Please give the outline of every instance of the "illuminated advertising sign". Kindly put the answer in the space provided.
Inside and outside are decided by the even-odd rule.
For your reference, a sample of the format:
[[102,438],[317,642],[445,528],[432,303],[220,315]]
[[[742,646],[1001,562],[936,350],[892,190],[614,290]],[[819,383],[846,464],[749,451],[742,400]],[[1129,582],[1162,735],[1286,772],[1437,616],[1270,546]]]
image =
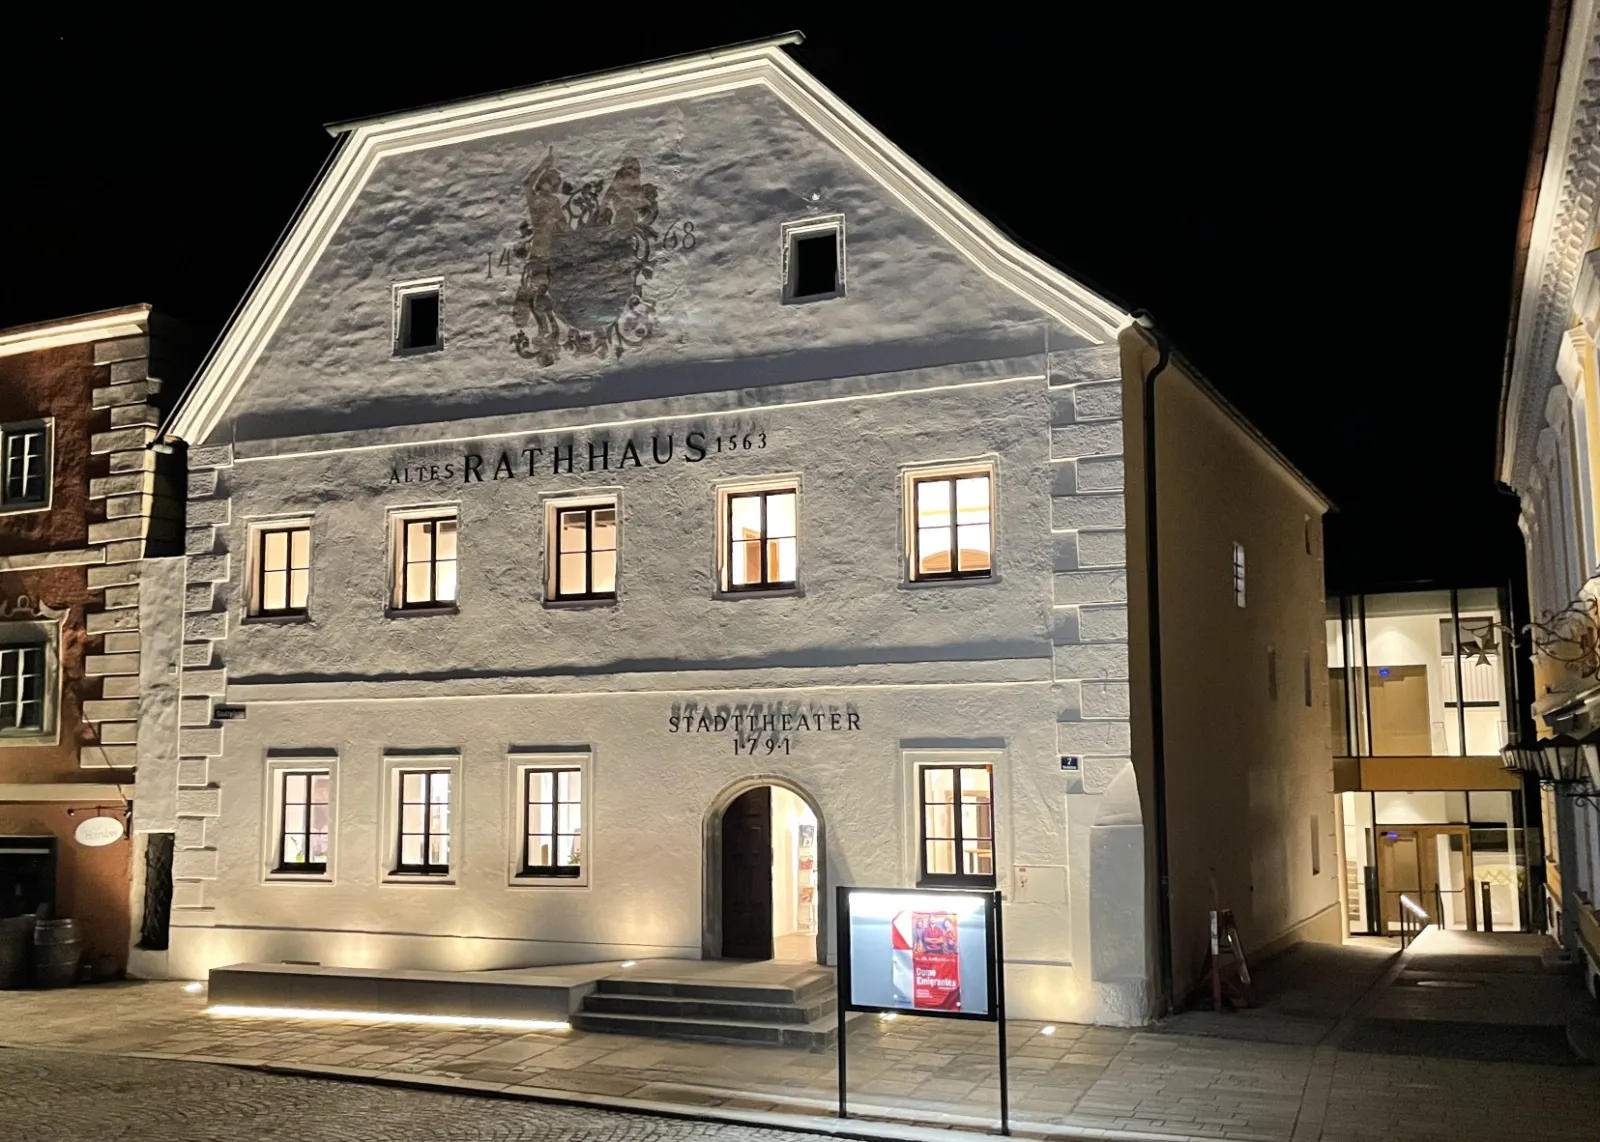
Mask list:
[[983,1020],[997,1019],[995,893],[989,892],[840,888],[840,908],[844,999],[849,1009]]

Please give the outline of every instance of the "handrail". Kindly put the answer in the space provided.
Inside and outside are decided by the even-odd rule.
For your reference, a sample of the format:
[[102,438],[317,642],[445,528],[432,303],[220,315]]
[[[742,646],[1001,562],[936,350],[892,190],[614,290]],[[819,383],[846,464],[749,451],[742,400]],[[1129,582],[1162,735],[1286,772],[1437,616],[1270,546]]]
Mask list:
[[1425,909],[1402,893],[1399,898],[1402,908],[1400,915],[1402,948],[1406,947],[1428,924],[1432,919]]

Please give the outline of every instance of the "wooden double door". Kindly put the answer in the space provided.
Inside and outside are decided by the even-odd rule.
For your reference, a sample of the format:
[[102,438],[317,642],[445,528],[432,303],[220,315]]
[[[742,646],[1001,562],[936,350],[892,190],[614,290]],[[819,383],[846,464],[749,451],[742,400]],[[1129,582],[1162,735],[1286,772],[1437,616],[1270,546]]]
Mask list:
[[1428,922],[1447,929],[1473,930],[1477,928],[1469,828],[1464,825],[1433,825],[1425,826],[1381,826],[1377,828],[1378,868],[1382,923],[1385,934],[1398,934],[1405,897],[1428,913]]
[[721,903],[722,957],[732,959],[768,960],[774,955],[772,812],[772,787],[759,785],[738,796],[722,814],[721,859],[722,898]]

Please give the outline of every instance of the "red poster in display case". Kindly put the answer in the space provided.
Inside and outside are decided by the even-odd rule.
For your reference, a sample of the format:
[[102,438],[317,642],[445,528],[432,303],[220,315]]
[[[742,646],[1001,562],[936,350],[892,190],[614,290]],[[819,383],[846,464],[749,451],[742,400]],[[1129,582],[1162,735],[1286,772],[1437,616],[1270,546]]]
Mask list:
[[[901,973],[909,966],[910,1004],[914,1010],[961,1011],[959,951],[957,917],[951,912],[916,912],[901,914],[893,925],[897,956]],[[903,974],[899,990],[906,991]]]

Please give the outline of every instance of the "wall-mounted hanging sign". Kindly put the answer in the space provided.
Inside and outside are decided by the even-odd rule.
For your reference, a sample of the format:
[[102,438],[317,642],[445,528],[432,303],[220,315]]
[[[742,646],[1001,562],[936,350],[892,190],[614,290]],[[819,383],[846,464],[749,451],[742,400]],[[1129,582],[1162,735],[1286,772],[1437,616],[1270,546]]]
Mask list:
[[86,847],[102,847],[123,839],[124,833],[123,821],[112,817],[91,817],[81,822],[77,827],[74,834],[75,840]]

